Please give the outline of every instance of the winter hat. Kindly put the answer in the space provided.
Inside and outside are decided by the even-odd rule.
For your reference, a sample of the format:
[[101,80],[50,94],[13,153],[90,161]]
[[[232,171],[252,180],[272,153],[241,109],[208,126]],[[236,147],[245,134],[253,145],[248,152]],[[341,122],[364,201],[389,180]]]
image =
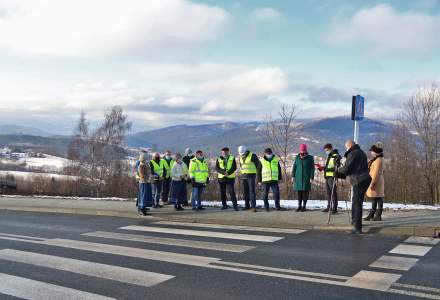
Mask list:
[[273,153],[271,148],[266,148],[264,151],[265,154],[272,154]]
[[375,145],[378,149],[379,148],[383,150],[384,146],[382,142],[379,141],[375,143]]
[[377,145],[372,145],[369,151],[373,152],[377,154],[379,154],[383,153],[383,149],[376,146]]
[[308,152],[307,145],[305,144],[300,144],[299,149],[299,150],[301,153],[305,153]]
[[192,155],[192,151],[191,148],[186,148],[185,151],[185,155],[187,156],[191,156]]
[[241,155],[245,154],[247,150],[247,147],[243,145],[242,145],[238,147],[238,153]]

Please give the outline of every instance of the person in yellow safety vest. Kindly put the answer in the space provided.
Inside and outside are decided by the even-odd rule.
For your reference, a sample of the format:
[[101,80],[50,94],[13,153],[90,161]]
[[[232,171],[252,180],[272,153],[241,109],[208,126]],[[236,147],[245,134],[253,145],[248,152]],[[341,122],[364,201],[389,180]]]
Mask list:
[[335,170],[338,165],[338,168],[341,160],[341,157],[337,149],[333,149],[332,144],[328,143],[323,148],[327,155],[326,163],[324,167],[319,169],[319,170],[324,172],[325,181],[327,198],[328,201],[327,208],[322,211],[327,213],[331,209],[333,214],[337,213],[338,204],[337,187],[334,183],[335,177]]
[[173,165],[175,162],[172,156],[172,152],[168,149],[165,153],[164,157],[162,159],[165,170],[164,179],[163,178],[162,188],[161,199],[164,204],[167,204],[169,199],[170,190],[171,182],[171,169]]
[[150,160],[150,165],[152,173],[153,179],[152,183],[153,205],[156,208],[161,208],[160,202],[160,198],[161,194],[163,181],[165,174],[165,168],[164,163],[160,156],[160,155],[157,151],[153,156],[153,160]]
[[191,180],[193,189],[192,190],[192,195],[191,199],[192,205],[192,209],[196,211],[203,210],[202,201],[203,192],[207,184],[209,184],[209,169],[208,164],[204,157],[202,150],[197,150],[195,158],[191,159],[189,169],[189,173]]
[[252,212],[256,212],[256,193],[255,186],[257,178],[257,174],[261,174],[261,164],[259,159],[257,155],[247,150],[246,146],[241,145],[238,149],[240,166],[240,177],[242,181],[244,193],[245,206],[242,210],[247,210],[251,209]]
[[279,186],[278,182],[282,179],[282,174],[281,167],[279,161],[280,161],[279,157],[275,156],[270,148],[266,148],[264,152],[264,156],[261,160],[262,169],[261,174],[261,182],[263,190],[263,196],[264,204],[266,211],[270,211],[269,203],[268,198],[269,190],[271,189],[273,194],[276,210],[281,210],[280,201],[280,195]]
[[238,211],[237,200],[234,185],[235,185],[235,181],[237,166],[236,161],[234,156],[230,155],[228,146],[221,149],[221,156],[217,159],[216,164],[216,170],[218,174],[218,180],[220,188],[220,195],[222,203],[222,210],[228,209],[226,195],[227,191],[229,193],[230,199],[233,204],[234,210]]

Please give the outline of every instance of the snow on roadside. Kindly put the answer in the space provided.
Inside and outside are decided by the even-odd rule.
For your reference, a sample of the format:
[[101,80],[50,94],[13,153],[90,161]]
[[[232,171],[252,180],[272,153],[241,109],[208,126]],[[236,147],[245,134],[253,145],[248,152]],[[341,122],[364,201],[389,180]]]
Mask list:
[[[75,197],[53,196],[44,196],[36,195],[32,196],[12,195],[0,195],[0,197],[7,198],[20,198],[27,197],[45,199],[79,200],[108,201],[134,201],[135,199],[112,197],[95,198],[89,197]],[[384,203],[384,209],[399,211],[397,210],[432,210],[434,211],[440,210],[440,205],[433,206],[417,204],[386,203]],[[309,200],[306,207],[310,210],[321,210],[327,207],[327,200]],[[281,200],[280,203],[283,208],[292,209],[296,209],[298,201],[296,200]],[[222,203],[219,201],[203,201],[202,204],[207,207],[221,207]],[[338,210],[346,210],[345,201],[339,201]],[[368,202],[364,202],[364,209],[370,209],[372,203]],[[264,207],[264,203],[263,200],[257,200],[257,207]],[[239,207],[244,207],[244,201],[238,201]],[[269,203],[272,208],[275,207],[273,200],[269,200]],[[349,200],[347,203],[349,210],[351,207],[351,203]],[[229,201],[227,205],[232,206],[232,202]]]

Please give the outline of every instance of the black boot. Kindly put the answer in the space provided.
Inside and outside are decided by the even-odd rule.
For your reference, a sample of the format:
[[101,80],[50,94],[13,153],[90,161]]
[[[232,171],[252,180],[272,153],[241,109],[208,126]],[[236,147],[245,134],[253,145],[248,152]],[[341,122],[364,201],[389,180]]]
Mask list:
[[382,221],[381,217],[382,213],[382,209],[378,209],[378,210],[373,220],[374,221]]
[[369,221],[373,219],[375,214],[375,210],[371,209],[369,212],[368,216],[364,218],[365,221]]
[[301,211],[304,212],[307,210],[306,207],[307,200],[305,200],[304,199],[303,204]]
[[298,209],[297,207],[296,212],[300,212],[302,209],[302,201],[300,200],[298,200]]

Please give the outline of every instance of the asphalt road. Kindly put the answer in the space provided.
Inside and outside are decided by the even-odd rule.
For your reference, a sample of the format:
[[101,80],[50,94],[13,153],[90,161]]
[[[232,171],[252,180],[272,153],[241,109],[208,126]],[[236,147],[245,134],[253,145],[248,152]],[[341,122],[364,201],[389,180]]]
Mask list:
[[139,219],[17,212],[0,212],[0,299],[243,299],[440,299],[440,244],[438,239],[412,239],[372,235],[352,236],[343,234],[313,231],[289,230],[277,230],[265,231],[244,227],[240,228],[198,224],[177,224],[170,222],[159,223],[147,218]]

